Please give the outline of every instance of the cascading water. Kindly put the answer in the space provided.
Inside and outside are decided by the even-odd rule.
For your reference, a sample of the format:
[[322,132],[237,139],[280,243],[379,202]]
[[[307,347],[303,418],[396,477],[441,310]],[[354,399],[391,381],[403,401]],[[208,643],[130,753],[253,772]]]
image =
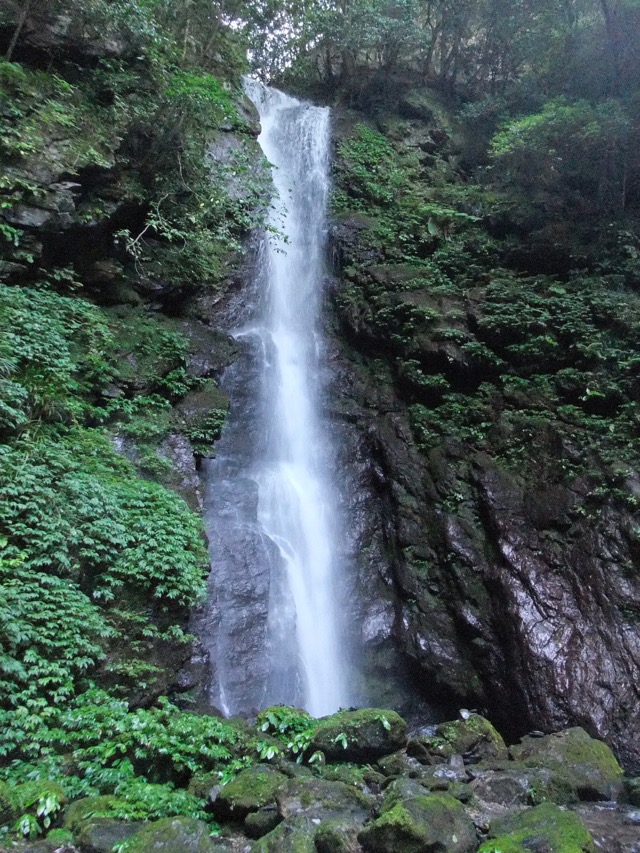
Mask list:
[[240,314],[241,323],[233,332],[243,354],[226,373],[223,383],[233,402],[229,421],[217,448],[217,458],[208,462],[206,515],[212,560],[209,602],[200,632],[214,668],[210,700],[228,714],[279,703],[302,705],[315,716],[332,712],[352,701],[347,686],[345,647],[339,615],[341,569],[337,546],[339,538],[330,475],[334,469],[329,425],[322,418],[322,338],[319,322],[326,230],[330,133],[329,110],[304,103],[248,80],[246,91],[259,110],[262,128],[258,143],[273,167],[275,194],[269,224],[285,236],[264,238],[253,288],[253,304]]

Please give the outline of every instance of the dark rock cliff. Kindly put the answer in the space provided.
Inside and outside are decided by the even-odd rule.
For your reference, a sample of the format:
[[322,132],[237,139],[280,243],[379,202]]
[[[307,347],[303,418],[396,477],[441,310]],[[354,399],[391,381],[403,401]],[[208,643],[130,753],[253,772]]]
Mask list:
[[[350,399],[341,415],[356,429],[371,492],[364,512],[370,531],[365,535],[383,555],[374,560],[383,585],[397,601],[392,633],[414,666],[416,686],[427,700],[483,707],[508,736],[578,724],[608,741],[630,768],[640,766],[639,710],[640,644],[636,457],[632,449],[637,420],[633,379],[617,398],[605,389],[607,374],[576,354],[583,338],[593,343],[603,331],[629,359],[634,353],[635,296],[621,296],[606,318],[600,311],[603,282],[595,283],[587,266],[570,283],[551,259],[552,273],[543,280],[510,266],[515,241],[502,245],[481,205],[458,204],[455,209],[479,216],[456,235],[456,221],[437,220],[432,208],[449,186],[470,183],[460,168],[464,143],[437,95],[414,91],[395,107],[367,104],[364,113],[336,108],[336,202],[333,239],[337,278],[331,295],[337,329],[351,377],[339,390]],[[392,220],[401,221],[410,195],[426,197],[431,237],[405,251]],[[409,183],[393,187],[394,201],[382,195],[385,170],[404,169]],[[547,252],[533,236],[529,244],[536,275]],[[621,411],[634,422],[618,443],[611,438],[622,423]],[[570,333],[563,326],[577,309],[583,314]],[[535,336],[546,335],[547,352],[536,351]]]

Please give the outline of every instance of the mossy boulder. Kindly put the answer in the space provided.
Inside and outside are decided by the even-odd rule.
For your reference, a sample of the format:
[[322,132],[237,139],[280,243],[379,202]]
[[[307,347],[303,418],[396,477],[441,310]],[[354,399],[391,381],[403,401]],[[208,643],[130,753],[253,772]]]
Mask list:
[[510,751],[513,760],[527,767],[547,768],[555,773],[558,783],[565,782],[564,786],[575,793],[575,798],[583,800],[615,800],[622,790],[623,780],[623,772],[611,750],[606,744],[590,737],[585,730],[579,727],[575,727],[540,738],[526,737],[517,745],[511,746]]
[[244,825],[244,830],[248,837],[258,839],[275,829],[282,820],[282,818],[275,803],[264,806],[257,811],[251,813],[245,818]]
[[210,836],[211,827],[202,821],[186,817],[172,817],[154,821],[130,838],[127,845],[127,853],[148,853],[153,850],[157,853],[217,853],[219,846]]
[[452,784],[465,783],[469,781],[468,773],[459,755],[457,756],[458,762],[435,766],[427,767],[419,778],[420,782],[428,789],[434,791],[446,791]]
[[117,808],[125,805],[124,801],[117,797],[109,795],[88,797],[76,800],[67,807],[64,814],[63,827],[75,836],[81,831],[87,823],[96,818],[102,818],[111,816]]
[[551,853],[595,853],[596,849],[592,837],[578,816],[574,813],[563,810],[555,804],[546,803],[497,822],[491,829],[491,839],[482,844],[477,853]]
[[85,853],[111,853],[115,845],[122,843],[138,833],[146,826],[145,822],[139,821],[127,821],[104,818],[95,818],[85,821],[80,830],[73,836],[75,844]]
[[242,821],[250,814],[275,801],[277,792],[286,785],[289,780],[284,775],[268,765],[259,764],[242,771],[237,776],[218,791],[214,799],[210,800],[208,808],[217,819],[224,820]]
[[337,782],[320,779],[291,779],[286,787],[277,792],[276,797],[280,814],[284,819],[303,816],[313,819],[327,820],[331,818],[348,816],[362,822],[371,815],[375,802],[373,798],[342,782]]
[[500,805],[509,808],[535,804],[531,802],[532,778],[536,772],[522,768],[506,768],[502,770],[492,770],[481,771],[475,775],[470,787],[476,797],[484,803]]
[[401,777],[391,781],[385,789],[383,800],[381,807],[382,812],[388,811],[396,805],[404,801],[418,797],[425,796],[428,792],[417,780]]
[[315,771],[318,777],[330,781],[338,781],[362,791],[367,791],[370,784],[383,781],[384,777],[370,770],[355,765],[347,764],[335,764],[318,767]]
[[126,809],[126,802],[118,797],[107,795],[83,798],[70,804],[65,812],[63,824],[64,830],[72,834],[76,845],[88,853],[110,853],[115,845],[127,840],[146,826],[142,821],[126,821],[112,818],[114,811]]
[[13,790],[5,782],[0,782],[0,826],[12,825],[18,817],[18,814],[14,798]]
[[475,849],[477,842],[475,828],[459,801],[446,794],[437,795],[433,794],[413,798],[396,804],[358,834],[358,839],[366,853],[424,853],[431,850],[440,853],[467,853]]
[[410,740],[407,749],[407,754],[426,764],[433,764],[440,760],[447,760],[454,755],[463,755],[467,763],[476,763],[485,759],[504,760],[508,758],[508,750],[502,737],[488,720],[477,714],[472,714],[466,719],[461,719],[440,724],[436,729],[435,735],[418,737]]
[[251,848],[251,853],[318,853],[314,840],[317,827],[308,817],[297,817],[286,820],[275,829],[256,842]]
[[407,724],[398,714],[392,711],[376,709],[363,709],[356,711],[343,711],[320,720],[314,731],[310,747],[311,751],[321,750],[328,761],[342,761],[362,763],[372,761],[401,749],[406,744]]
[[361,829],[361,825],[347,818],[336,818],[322,823],[318,828],[315,835],[315,846],[318,853],[361,853],[361,847],[358,840],[358,833]]
[[69,847],[73,846],[73,838],[72,833],[64,829],[57,828],[50,831],[47,835],[46,839],[48,843],[54,844],[58,847]]
[[397,752],[381,758],[377,761],[377,767],[384,777],[388,778],[392,778],[400,776],[405,776],[409,778],[419,778],[423,772],[423,767],[415,758],[408,756],[405,750],[401,750]]

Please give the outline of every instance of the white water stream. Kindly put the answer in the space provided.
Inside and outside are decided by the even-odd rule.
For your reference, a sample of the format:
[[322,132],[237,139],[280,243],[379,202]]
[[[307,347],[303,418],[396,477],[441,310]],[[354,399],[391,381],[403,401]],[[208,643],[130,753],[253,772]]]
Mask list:
[[[210,519],[212,547],[212,577],[217,603],[215,644],[208,646],[217,674],[211,697],[229,713],[245,710],[247,701],[257,706],[274,703],[302,704],[314,716],[330,713],[350,703],[340,616],[340,565],[332,483],[331,427],[322,416],[323,343],[320,322],[326,231],[326,210],[329,188],[330,110],[304,103],[249,80],[245,89],[259,111],[262,129],[258,142],[273,167],[275,194],[268,224],[286,236],[266,238],[260,255],[255,309],[235,335],[251,349],[253,361],[246,378],[244,411],[236,416],[239,432],[245,431],[245,442],[233,442],[233,410],[210,483]],[[234,497],[235,484],[244,484],[241,498]],[[238,666],[255,676],[239,674]],[[260,597],[269,599],[263,610]]]

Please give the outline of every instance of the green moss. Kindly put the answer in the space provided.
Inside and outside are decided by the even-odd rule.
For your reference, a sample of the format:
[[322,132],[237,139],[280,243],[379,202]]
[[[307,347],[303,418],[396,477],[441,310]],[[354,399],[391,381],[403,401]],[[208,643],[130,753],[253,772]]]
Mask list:
[[56,781],[32,781],[26,782],[17,786],[13,790],[13,798],[18,808],[23,811],[37,808],[41,801],[51,798],[57,802],[61,808],[65,805],[68,799],[66,792],[63,786]]
[[390,853],[394,851],[405,851],[405,853],[421,853],[424,848],[424,843],[421,833],[414,828],[412,814],[400,804],[396,804],[373,823],[360,832],[358,838],[367,853]]
[[73,838],[72,833],[64,829],[54,829],[47,833],[46,838],[48,842],[52,842],[58,847],[65,847],[72,846],[73,842]]
[[267,804],[275,801],[276,794],[282,789],[287,782],[287,778],[282,774],[265,765],[257,765],[241,772],[223,787],[213,806],[214,814],[219,817],[235,820],[242,820],[248,813],[256,811]]
[[446,850],[450,853],[470,853],[477,843],[475,829],[459,802],[448,794],[431,794],[427,796],[416,796],[395,805],[359,833],[358,839],[367,853],[422,853],[426,850]]
[[113,814],[116,809],[124,805],[124,801],[119,798],[107,795],[83,798],[72,802],[65,811],[63,824],[65,829],[75,835],[80,833],[86,823],[94,818],[107,817]]
[[564,811],[554,804],[547,803],[499,822],[491,830],[492,840],[486,842],[479,848],[478,853],[522,853],[539,850],[542,846],[551,853],[595,853],[596,849],[592,837],[578,816],[573,813]]
[[318,828],[314,840],[317,853],[353,853],[357,843],[358,824],[343,818],[337,818],[323,822]]
[[348,785],[359,790],[364,790],[367,786],[365,778],[368,769],[356,765],[348,764],[340,764],[338,765],[327,765],[314,768],[314,773],[321,778],[330,781],[337,781]]
[[162,853],[214,853],[216,848],[213,843],[210,836],[211,828],[201,821],[186,817],[171,817],[155,821],[137,833],[120,847],[122,853],[147,853],[152,850]]
[[305,818],[294,818],[285,821],[254,844],[251,849],[253,853],[317,853],[314,837],[316,832],[316,826]]
[[330,759],[364,761],[393,752],[405,745],[407,727],[405,722],[396,712],[377,709],[364,709],[357,711],[344,711],[320,720],[313,730],[310,749],[322,751]]
[[520,744],[511,747],[510,751],[513,759],[528,767],[549,769],[556,775],[558,790],[555,797],[561,802],[567,802],[559,796],[563,789],[571,791],[573,799],[614,799],[621,790],[623,779],[623,772],[611,750],[605,743],[592,738],[581,728],[575,727],[543,738],[523,738]]
[[445,741],[456,754],[473,753],[478,759],[490,757],[500,760],[507,758],[507,750],[506,745],[502,737],[491,723],[485,718],[477,714],[472,714],[466,719],[461,719],[439,725],[437,729],[437,736]]

